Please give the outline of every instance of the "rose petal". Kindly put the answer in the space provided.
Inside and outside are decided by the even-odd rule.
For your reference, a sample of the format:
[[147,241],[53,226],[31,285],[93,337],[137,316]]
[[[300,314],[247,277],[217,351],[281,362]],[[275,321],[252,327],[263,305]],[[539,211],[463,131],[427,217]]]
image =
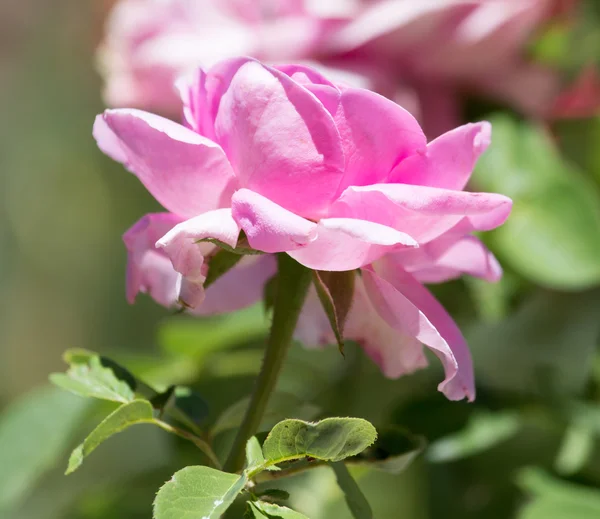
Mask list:
[[465,341],[457,326],[436,299],[419,283],[409,274],[398,268],[384,258],[376,267],[376,272],[371,269],[363,269],[363,278],[368,296],[379,314],[392,328],[407,336],[416,338],[436,354],[444,366],[446,378],[438,387],[450,400],[459,400],[463,398],[474,399],[475,392],[472,363],[469,351]]
[[490,282],[497,282],[502,277],[502,269],[495,257],[480,240],[473,236],[460,237],[451,235],[443,236],[416,249],[398,251],[390,254],[390,261],[396,262],[400,267],[413,275],[421,283],[439,283],[460,277],[463,273],[484,279]]
[[[423,353],[423,347],[419,341],[413,337],[404,334],[391,327],[379,316],[368,297],[361,277],[357,276],[355,283],[355,290],[351,308],[348,314],[344,334],[345,338],[359,343],[366,353],[380,368],[385,376],[389,378],[397,378],[427,366],[427,361]],[[300,316],[294,336],[308,347],[322,346],[335,343],[335,338],[329,321],[314,288],[308,295]]]
[[209,243],[197,243],[201,240],[208,238],[214,238],[232,247],[236,245],[240,229],[231,215],[231,209],[220,209],[208,212],[179,224],[157,241],[156,246],[162,249],[172,262],[173,268],[183,276],[180,283],[179,302],[190,308],[197,308],[204,300],[205,295],[203,285],[208,271],[208,267],[205,262],[205,257],[215,247]]
[[487,148],[490,142],[491,132],[491,125],[487,122],[468,124],[447,132],[431,142],[423,152],[419,152],[403,161],[394,169],[389,178],[389,183],[401,183],[435,187],[456,190],[461,190],[466,186],[478,158]]
[[123,240],[126,246],[128,254],[126,293],[128,302],[133,303],[138,292],[148,293],[156,301],[163,306],[170,307],[175,303],[177,296],[177,291],[176,287],[178,275],[174,270],[170,261],[166,255],[155,247],[156,240],[180,222],[183,218],[170,213],[147,214],[130,228],[123,236]]
[[232,201],[232,213],[233,217],[246,234],[249,243],[253,248],[264,252],[273,253],[293,250],[302,247],[314,239],[316,232],[316,224],[289,211],[261,195],[247,189],[241,189],[234,194]]
[[121,162],[136,175],[155,198],[165,207],[174,213],[189,217],[227,205],[235,187],[234,173],[223,151],[217,144],[170,120],[138,110],[123,109],[106,111],[97,117],[94,127],[94,135],[101,150],[117,161]]
[[388,226],[362,220],[347,218],[328,218],[319,221],[316,231],[316,239],[304,247],[288,252],[291,257],[308,268],[319,270],[338,271],[353,270],[374,261],[391,250],[401,246],[413,247],[417,244],[411,237]]
[[207,288],[204,302],[192,312],[198,315],[209,315],[226,313],[234,311],[250,306],[263,298],[265,285],[268,280],[276,274],[277,269],[275,257],[268,255],[250,255],[242,258],[238,264]]
[[362,186],[383,182],[398,162],[426,146],[426,138],[416,120],[412,115],[397,104],[371,91],[353,88],[347,88],[342,91],[338,110],[335,117],[346,159],[345,173],[338,190],[340,194],[347,186]]
[[463,235],[475,230],[485,231],[495,228],[504,223],[510,212],[512,201],[503,195],[488,193],[477,193],[449,190],[424,186],[397,184],[380,184],[368,186],[347,188],[331,208],[330,215],[357,218],[379,223],[392,227],[411,236],[420,244],[433,240],[450,229],[460,224],[460,231]]
[[216,136],[233,165],[241,185],[266,197],[283,207],[302,216],[313,218],[323,215],[334,196],[343,172],[343,155],[337,130],[331,116],[315,96],[281,72],[254,61],[246,61],[236,70],[227,89],[220,99],[215,125]]

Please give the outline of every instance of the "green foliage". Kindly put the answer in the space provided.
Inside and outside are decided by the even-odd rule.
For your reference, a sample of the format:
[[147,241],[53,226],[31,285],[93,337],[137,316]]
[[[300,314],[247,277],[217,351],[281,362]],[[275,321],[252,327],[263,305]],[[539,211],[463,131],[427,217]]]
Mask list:
[[0,517],[29,494],[34,485],[64,454],[76,430],[81,424],[90,407],[90,402],[75,397],[56,388],[42,387],[22,397],[5,410],[0,418],[0,494]]
[[522,487],[532,495],[532,500],[524,506],[517,519],[594,519],[600,516],[600,491],[580,486],[554,479],[541,471],[536,469],[526,469],[520,475],[519,480]]
[[278,518],[285,519],[308,519],[306,516],[288,508],[274,504],[261,501],[249,501],[247,504],[247,511],[243,519],[274,519]]
[[166,321],[158,330],[158,338],[161,348],[168,354],[186,357],[198,363],[202,362],[209,354],[230,349],[244,342],[264,338],[269,328],[269,324],[260,305],[256,305],[247,309],[218,317],[200,320],[192,320],[180,318]]
[[154,419],[152,406],[148,401],[142,400],[135,400],[120,406],[97,426],[80,445],[75,448],[70,457],[66,474],[70,474],[80,467],[84,459],[104,441],[113,435],[118,433],[133,425],[144,423],[152,423]]
[[344,343],[343,332],[347,316],[350,310],[353,299],[356,272],[352,271],[336,272],[313,271],[313,281],[319,298],[331,325],[337,341],[340,352],[344,355]]
[[117,377],[113,369],[104,365],[100,356],[81,350],[70,350],[65,355],[65,361],[71,364],[66,374],[60,373],[54,373],[50,375],[50,381],[60,387],[77,395],[125,403],[133,401],[135,397],[134,390],[126,381]]
[[287,461],[295,460],[307,457],[325,461],[339,461],[358,454],[376,441],[377,434],[376,430],[368,421],[357,418],[328,418],[316,423],[311,423],[294,419],[286,420],[276,425],[270,432],[263,445],[263,451],[267,464],[274,465]]
[[344,493],[346,502],[355,519],[373,519],[373,514],[372,509],[356,482],[352,477],[344,463],[338,462],[331,464],[336,476],[337,481],[339,486]]
[[489,413],[474,415],[466,428],[456,433],[438,440],[429,447],[428,458],[435,462],[447,462],[474,455],[484,451],[514,436],[519,430],[521,424],[516,413],[507,412],[493,414]]
[[491,389],[549,398],[580,393],[589,377],[600,328],[600,291],[595,290],[573,295],[539,291],[526,300],[516,312],[496,324],[475,326],[467,335],[473,350],[475,367],[481,384]]
[[489,234],[490,243],[504,261],[526,278],[547,287],[572,290],[581,289],[600,283],[600,196],[597,187],[572,166],[565,162],[542,130],[530,124],[518,123],[506,116],[499,115],[492,118],[494,133],[492,145],[479,161],[473,181],[478,189],[502,193],[511,197],[514,202],[512,213],[505,225]]
[[190,466],[179,471],[158,491],[154,504],[154,519],[219,519],[243,489],[247,481],[246,476],[227,473],[201,466]]

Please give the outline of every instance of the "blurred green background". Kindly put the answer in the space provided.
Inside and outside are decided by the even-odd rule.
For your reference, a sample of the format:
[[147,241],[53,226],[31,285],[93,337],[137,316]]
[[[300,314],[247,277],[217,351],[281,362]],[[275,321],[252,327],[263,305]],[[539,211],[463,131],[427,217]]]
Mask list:
[[[201,323],[176,316],[142,296],[132,307],[124,299],[125,252],[119,235],[144,213],[159,208],[135,178],[98,151],[90,133],[94,116],[103,109],[94,56],[109,2],[73,0],[1,0],[0,11],[0,410],[0,519],[134,519],[151,517],[151,502],[157,489],[174,471],[203,459],[191,447],[149,426],[136,427],[101,446],[76,476],[62,476],[69,452],[107,410],[47,386],[48,373],[65,369],[60,356],[67,347],[80,347],[108,354],[143,378],[162,387],[170,383],[192,384],[212,406],[208,421],[214,424],[221,412],[248,393],[260,361],[260,347],[268,325],[260,308]],[[355,474],[372,504],[377,519],[449,519],[453,518],[588,519],[600,517],[600,362],[597,352],[600,324],[600,118],[561,122],[549,128],[521,120],[505,110],[489,114],[489,107],[471,103],[466,118],[490,117],[494,124],[494,144],[478,166],[473,185],[514,197],[515,210],[507,225],[486,238],[506,269],[505,278],[497,285],[462,279],[433,289],[465,331],[474,355],[479,399],[473,404],[447,402],[434,388],[442,376],[438,365],[399,381],[384,380],[357,347],[350,347],[345,361],[334,349],[310,352],[295,345],[279,387],[287,414],[309,417],[334,413],[366,417],[377,425],[392,422],[426,438],[430,447],[399,477],[362,470]],[[579,64],[581,48],[596,61],[600,53],[589,50],[600,40],[596,0],[589,1],[573,41],[548,33],[533,50],[540,58],[558,64],[568,76]],[[349,517],[332,474],[320,468],[290,481],[293,504],[313,519]],[[230,431],[224,430],[216,438],[226,445]]]

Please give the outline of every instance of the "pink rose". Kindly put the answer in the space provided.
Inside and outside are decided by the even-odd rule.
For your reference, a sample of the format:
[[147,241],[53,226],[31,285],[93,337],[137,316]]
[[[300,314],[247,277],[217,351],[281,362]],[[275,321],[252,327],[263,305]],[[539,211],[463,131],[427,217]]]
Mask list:
[[[101,150],[131,170],[169,213],[147,216],[124,235],[129,254],[128,297],[132,301],[138,291],[148,292],[162,305],[174,304],[178,300],[199,312],[232,310],[261,299],[263,285],[274,272],[273,253],[286,253],[308,268],[329,271],[362,270],[347,327],[347,339],[357,338],[387,376],[398,376],[424,366],[421,343],[432,349],[441,359],[447,374],[440,388],[450,399],[474,398],[472,366],[467,346],[455,323],[420,282],[441,281],[466,273],[494,281],[502,274],[496,260],[471,233],[501,226],[510,212],[511,200],[501,195],[463,191],[477,159],[490,143],[490,125],[486,123],[464,125],[428,143],[417,121],[399,105],[371,91],[333,83],[315,70],[299,65],[268,66],[246,57],[221,62],[206,72],[200,71],[189,81],[179,85],[185,109],[185,126],[152,114],[132,109],[108,110],[97,118],[93,132]],[[251,248],[267,254],[249,257],[222,277],[204,293],[203,287],[215,246],[200,240],[213,239],[235,248],[242,230]],[[323,314],[308,303],[297,333],[301,336],[319,329]],[[314,340],[327,340],[326,334],[319,333]]]
[[173,85],[179,76],[200,66],[207,67],[225,58],[241,55],[248,55],[267,60],[296,60],[314,56],[324,36],[340,17],[352,9],[353,0],[329,0],[320,3],[298,0],[120,0],[112,11],[107,23],[106,36],[99,53],[101,70],[106,78],[105,97],[109,105],[151,108],[170,113],[179,113],[180,103]]

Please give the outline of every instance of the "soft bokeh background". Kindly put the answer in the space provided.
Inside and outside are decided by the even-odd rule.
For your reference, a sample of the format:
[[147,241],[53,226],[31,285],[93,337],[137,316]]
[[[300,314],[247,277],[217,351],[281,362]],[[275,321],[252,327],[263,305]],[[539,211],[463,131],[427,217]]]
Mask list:
[[[110,2],[73,0],[2,0],[0,7],[0,407],[0,518],[5,519],[149,519],[154,492],[176,469],[201,460],[193,450],[149,426],[136,428],[102,445],[76,476],[62,477],[68,453],[98,420],[97,407],[47,386],[48,373],[64,369],[60,353],[72,346],[108,353],[137,374],[160,385],[179,382],[194,384],[211,404],[211,419],[248,392],[260,358],[260,345],[267,326],[260,309],[200,324],[173,315],[142,296],[132,307],[124,299],[125,252],[119,236],[137,217],[158,207],[136,179],[99,152],[90,134],[93,117],[104,108],[94,55]],[[475,357],[479,397],[475,404],[450,403],[434,390],[441,373],[434,361],[429,370],[398,381],[385,381],[359,350],[351,347],[345,361],[334,351],[308,352],[295,345],[279,389],[296,397],[294,414],[307,413],[305,402],[314,402],[325,412],[361,416],[380,424],[391,421],[426,437],[431,447],[403,474],[396,477],[374,472],[356,474],[379,519],[422,519],[453,518],[590,519],[600,516],[600,363],[597,352],[600,323],[600,127],[598,116],[546,125],[524,121],[506,109],[469,102],[465,118],[492,117],[495,143],[480,165],[474,181],[481,189],[504,193],[515,198],[515,213],[507,225],[488,240],[506,268],[506,276],[498,286],[463,279],[434,289],[465,330]],[[556,64],[572,77],[582,53],[596,61],[600,55],[600,11],[597,0],[588,0],[573,37],[549,30],[530,50],[539,58]],[[319,470],[290,482],[295,505],[313,519],[349,517],[330,473]]]

